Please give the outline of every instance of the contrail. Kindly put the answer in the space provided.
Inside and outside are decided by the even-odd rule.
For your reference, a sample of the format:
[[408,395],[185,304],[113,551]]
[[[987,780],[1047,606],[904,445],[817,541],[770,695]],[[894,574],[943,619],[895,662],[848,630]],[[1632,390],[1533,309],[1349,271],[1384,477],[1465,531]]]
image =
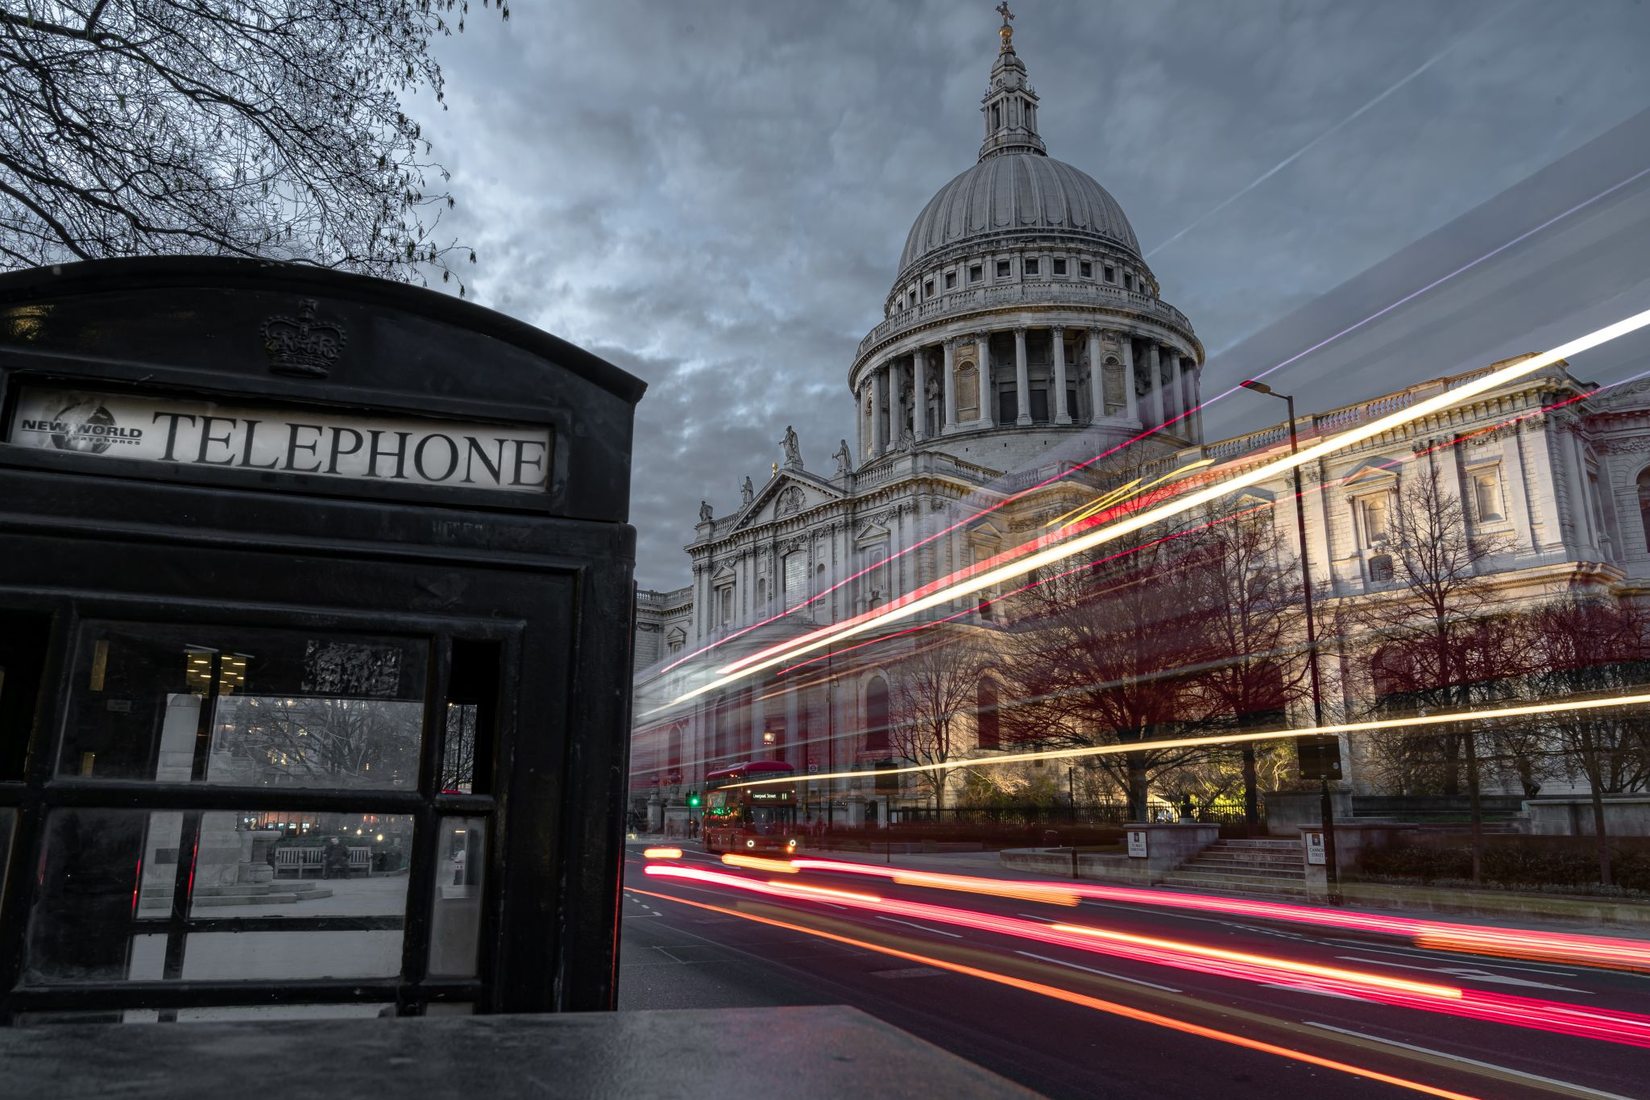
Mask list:
[[1447,46],[1344,118],[1320,133],[1287,157],[1217,205],[1147,252],[1144,257],[1150,258],[1248,194],[1299,159],[1316,146],[1341,130],[1426,72],[1464,41],[1482,31],[1492,23],[1520,5],[1514,4],[1497,11],[1481,23],[1451,42]]

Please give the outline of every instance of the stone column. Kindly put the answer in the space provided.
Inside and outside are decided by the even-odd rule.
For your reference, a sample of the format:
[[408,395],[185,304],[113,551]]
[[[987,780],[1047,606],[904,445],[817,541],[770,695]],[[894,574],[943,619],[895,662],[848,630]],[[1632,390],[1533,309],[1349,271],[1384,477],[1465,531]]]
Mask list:
[[1177,419],[1175,424],[1176,434],[1185,435],[1187,428],[1185,414],[1189,408],[1185,400],[1185,389],[1181,359],[1178,353],[1170,349],[1169,360],[1171,382],[1170,387],[1174,415]]
[[943,397],[944,407],[942,431],[948,433],[956,429],[957,413],[955,359],[955,350],[956,340],[947,338],[943,343]]
[[926,389],[927,378],[925,349],[919,348],[913,353],[913,432],[914,440],[921,441],[927,437],[925,421],[927,412]]
[[1022,326],[1014,328],[1017,413],[1016,425],[1030,425],[1032,421],[1030,413],[1029,390],[1029,381],[1026,350],[1026,328]]
[[993,406],[994,388],[991,381],[991,370],[989,333],[983,332],[976,335],[976,340],[980,417],[981,422],[992,427],[996,426],[995,410]]
[[1151,390],[1153,425],[1154,430],[1161,426],[1166,419],[1161,371],[1159,346],[1155,342],[1149,344],[1147,361],[1149,382]]
[[883,368],[887,397],[886,447],[891,450],[897,447],[900,436],[900,407],[899,384],[895,362],[890,359],[884,363]]
[[1055,388],[1054,416],[1053,423],[1064,425],[1072,422],[1067,406],[1066,369],[1063,333],[1063,327],[1055,326],[1051,330],[1053,361],[1053,384]]
[[1201,443],[1204,439],[1203,428],[1203,415],[1201,407],[1200,380],[1200,368],[1194,359],[1187,358],[1190,368],[1187,374],[1190,403],[1189,407],[1193,410],[1191,420],[1191,429],[1197,442]]
[[867,383],[871,397],[871,458],[881,454],[885,446],[882,435],[885,424],[882,402],[882,395],[879,383],[881,374],[880,367],[873,367],[867,374]]
[[1135,363],[1133,353],[1133,340],[1124,334],[1120,342],[1124,375],[1123,384],[1125,403],[1125,416],[1138,422],[1140,414]]
[[1104,372],[1101,353],[1101,330],[1091,327],[1087,332],[1087,353],[1089,365],[1089,373],[1091,408],[1091,422],[1097,422],[1106,415],[1106,408],[1104,388]]

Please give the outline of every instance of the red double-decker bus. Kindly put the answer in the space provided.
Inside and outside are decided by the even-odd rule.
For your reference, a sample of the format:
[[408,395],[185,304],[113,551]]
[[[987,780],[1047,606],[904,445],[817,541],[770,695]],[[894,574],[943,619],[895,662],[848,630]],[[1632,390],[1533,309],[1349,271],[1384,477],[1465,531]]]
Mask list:
[[790,778],[795,770],[784,762],[756,761],[738,763],[727,768],[709,772],[705,777],[705,799],[701,835],[704,848],[712,852],[737,852],[789,855],[796,851],[800,840],[796,820],[796,789],[794,783],[777,783],[754,787],[737,786],[748,781]]

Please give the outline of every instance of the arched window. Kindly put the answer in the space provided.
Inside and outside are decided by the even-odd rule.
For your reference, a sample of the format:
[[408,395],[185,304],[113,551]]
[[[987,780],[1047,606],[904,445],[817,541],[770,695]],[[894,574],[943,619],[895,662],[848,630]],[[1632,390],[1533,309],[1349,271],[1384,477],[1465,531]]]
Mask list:
[[1372,583],[1380,583],[1391,582],[1394,578],[1394,561],[1390,554],[1383,553],[1372,556],[1368,561],[1369,578]]
[[879,677],[872,681],[866,689],[865,704],[866,739],[865,748],[868,753],[886,753],[890,747],[889,728],[889,695],[886,681]]
[[1001,745],[1001,739],[997,689],[995,684],[989,680],[981,680],[977,688],[976,713],[977,745],[978,749],[998,749]]
[[1650,549],[1650,467],[1648,467],[1638,475],[1637,484],[1639,507],[1645,538],[1646,547]]

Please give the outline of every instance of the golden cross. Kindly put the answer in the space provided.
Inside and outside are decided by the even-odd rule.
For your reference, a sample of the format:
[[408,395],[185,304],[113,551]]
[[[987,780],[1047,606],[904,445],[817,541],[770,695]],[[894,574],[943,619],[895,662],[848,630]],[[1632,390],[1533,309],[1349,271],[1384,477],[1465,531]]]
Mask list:
[[1015,18],[1014,14],[1010,10],[1006,0],[1002,1],[995,10],[1002,15],[1004,22],[1004,26],[1007,26],[1009,22]]

